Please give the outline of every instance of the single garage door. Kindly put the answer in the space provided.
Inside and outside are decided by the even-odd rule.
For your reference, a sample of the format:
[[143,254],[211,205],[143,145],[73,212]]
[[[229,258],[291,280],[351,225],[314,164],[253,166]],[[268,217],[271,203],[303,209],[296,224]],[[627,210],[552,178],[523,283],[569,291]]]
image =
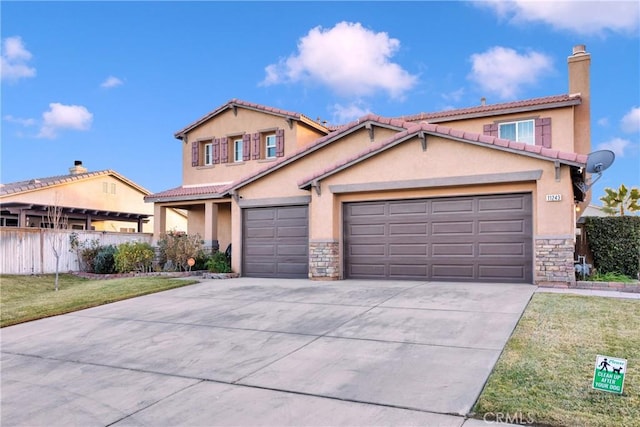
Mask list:
[[345,275],[349,278],[392,279],[420,279],[451,281],[517,282],[532,283],[532,198],[530,193],[522,194],[494,195],[407,200],[348,203],[344,205],[344,229]]
[[249,208],[243,210],[243,276],[254,277],[303,278],[308,278],[308,206],[283,206],[281,207],[271,207]]

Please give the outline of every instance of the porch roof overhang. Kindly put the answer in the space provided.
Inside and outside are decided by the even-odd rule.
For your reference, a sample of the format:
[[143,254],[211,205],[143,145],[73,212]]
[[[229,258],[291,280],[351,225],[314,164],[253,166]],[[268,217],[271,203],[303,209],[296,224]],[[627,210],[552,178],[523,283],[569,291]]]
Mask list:
[[229,190],[231,186],[228,184],[212,184],[210,185],[204,185],[182,186],[149,195],[144,197],[145,202],[151,203],[178,202],[225,198],[230,196]]

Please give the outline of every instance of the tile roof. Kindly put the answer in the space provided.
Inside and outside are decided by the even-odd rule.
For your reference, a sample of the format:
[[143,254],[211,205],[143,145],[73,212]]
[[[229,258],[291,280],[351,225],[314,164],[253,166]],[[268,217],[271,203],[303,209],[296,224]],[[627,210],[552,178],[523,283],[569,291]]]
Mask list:
[[74,182],[102,176],[113,176],[122,181],[135,188],[146,195],[151,194],[148,190],[112,170],[97,171],[40,178],[3,184],[0,184],[0,196],[4,196],[37,190],[45,188]]
[[174,134],[174,137],[180,139],[188,132],[192,130],[201,124],[209,120],[222,112],[231,108],[240,107],[268,113],[304,122],[328,134],[329,129],[322,124],[300,113],[285,110],[259,104],[249,102],[233,98],[226,103],[188,125]]
[[412,122],[419,121],[435,122],[437,121],[456,120],[464,118],[481,117],[534,110],[538,110],[562,107],[576,105],[582,102],[579,94],[570,95],[565,94],[504,103],[492,104],[466,108],[448,110],[431,113],[422,113],[398,117],[399,119]]
[[333,164],[297,182],[300,188],[309,188],[313,182],[329,176],[407,140],[418,136],[422,133],[442,137],[472,144],[538,158],[550,161],[559,161],[560,163],[578,166],[586,166],[587,155],[565,152],[503,139],[492,136],[484,135],[463,131],[448,127],[432,124],[423,123],[414,124],[409,128],[354,155]]
[[223,183],[219,184],[211,184],[192,186],[182,186],[156,193],[148,195],[144,197],[145,202],[162,202],[186,200],[191,200],[215,198],[219,198],[224,197],[230,187],[230,183]]

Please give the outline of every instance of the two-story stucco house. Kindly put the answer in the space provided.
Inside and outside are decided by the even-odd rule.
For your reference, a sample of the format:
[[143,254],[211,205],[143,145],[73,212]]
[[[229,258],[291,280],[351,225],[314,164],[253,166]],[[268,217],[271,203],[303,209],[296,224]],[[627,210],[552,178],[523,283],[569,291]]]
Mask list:
[[[30,227],[49,228],[47,212],[49,206],[55,205],[61,208],[69,229],[80,230],[92,230],[114,232],[140,232],[151,233],[153,229],[153,208],[144,202],[144,197],[151,192],[112,170],[90,171],[79,161],[75,161],[68,174],[49,177],[34,178],[29,180],[0,184],[0,226],[11,227]],[[168,230],[186,231],[187,218],[186,213],[171,208],[167,213],[165,224]]]
[[590,56],[580,44],[568,59],[569,93],[534,99],[394,118],[367,115],[351,123],[330,129],[304,115],[233,99],[174,134],[183,146],[183,186],[145,197],[155,204],[155,235],[165,230],[167,208],[181,208],[189,212],[188,233],[199,233],[212,247],[232,247],[232,269],[246,277],[309,277],[313,279],[365,278],[544,283],[575,282],[573,263],[577,206],[586,206],[590,198],[582,189],[587,178],[584,169],[590,147]]

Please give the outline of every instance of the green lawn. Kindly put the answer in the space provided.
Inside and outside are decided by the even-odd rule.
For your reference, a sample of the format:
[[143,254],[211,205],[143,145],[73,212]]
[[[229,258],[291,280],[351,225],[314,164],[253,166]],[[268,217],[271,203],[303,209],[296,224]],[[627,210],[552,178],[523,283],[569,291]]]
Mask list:
[[23,322],[70,312],[138,296],[157,292],[195,283],[199,280],[158,277],[146,277],[124,278],[108,280],[89,280],[70,275],[64,274],[59,277],[59,291],[54,291],[54,275],[23,276],[13,275],[0,275],[0,328]]
[[[640,426],[640,300],[577,296],[564,294],[537,293],[533,297],[507,345],[474,408],[475,418],[490,420],[491,414],[505,414],[546,426]],[[591,388],[597,354],[628,359],[623,395],[599,391]]]

